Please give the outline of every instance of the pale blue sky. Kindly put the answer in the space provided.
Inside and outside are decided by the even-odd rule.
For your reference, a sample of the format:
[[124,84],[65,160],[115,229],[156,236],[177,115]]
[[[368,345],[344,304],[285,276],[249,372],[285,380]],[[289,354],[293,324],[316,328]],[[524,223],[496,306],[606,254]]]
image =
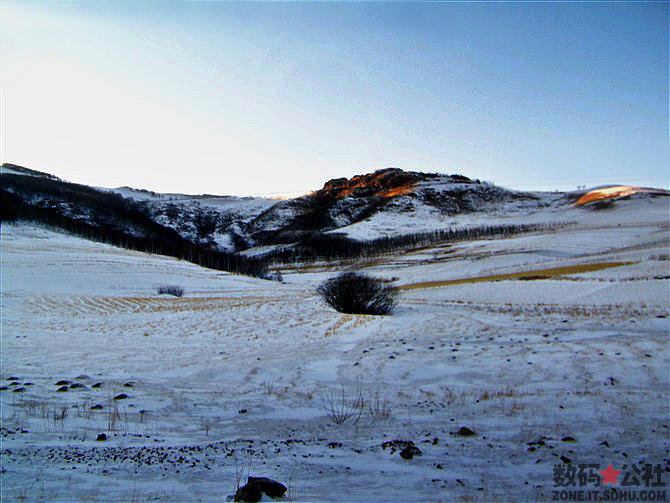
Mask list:
[[670,180],[668,134],[668,2],[477,2],[250,2],[5,2],[0,2],[0,76],[2,88],[1,160],[48,171],[72,181],[103,186],[128,185],[162,191],[228,194],[293,194],[318,188],[329,178],[358,174],[389,166],[418,171],[459,173],[519,189],[566,189],[610,183],[668,186]]

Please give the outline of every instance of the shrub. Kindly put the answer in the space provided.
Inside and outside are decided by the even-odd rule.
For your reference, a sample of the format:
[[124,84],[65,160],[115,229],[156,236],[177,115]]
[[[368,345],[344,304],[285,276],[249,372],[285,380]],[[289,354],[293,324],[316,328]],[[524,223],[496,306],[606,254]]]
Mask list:
[[588,205],[588,208],[592,210],[602,210],[611,209],[615,207],[615,202],[614,198],[609,198],[607,199],[603,199],[592,203]]
[[338,276],[327,280],[319,286],[317,290],[326,302],[339,312],[354,314],[362,314],[383,315],[391,313],[397,302],[398,289],[384,284],[383,280],[358,273],[343,273]]
[[172,295],[178,297],[182,297],[184,293],[184,289],[178,286],[170,285],[162,285],[157,287],[157,292],[160,296],[160,294],[167,294]]
[[353,425],[357,424],[361,418],[366,404],[363,394],[363,390],[362,383],[359,381],[356,389],[353,398],[347,398],[343,384],[341,388],[341,394],[331,390],[324,395],[322,399],[322,406],[330,420],[337,425],[343,424],[349,420],[353,420]]
[[269,274],[268,275],[266,279],[283,283],[283,276],[280,270],[278,270],[274,272]]

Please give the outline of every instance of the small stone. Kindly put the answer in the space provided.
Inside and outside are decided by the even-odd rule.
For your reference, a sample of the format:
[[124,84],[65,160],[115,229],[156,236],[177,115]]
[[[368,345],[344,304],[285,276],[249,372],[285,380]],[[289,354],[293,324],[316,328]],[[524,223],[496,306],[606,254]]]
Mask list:
[[240,414],[245,414],[249,411],[245,408],[238,410],[239,415]]
[[422,451],[419,448],[412,444],[408,444],[400,453],[400,455],[403,459],[410,460],[415,456],[418,455],[422,455]]
[[104,433],[99,433],[96,440],[99,441],[106,441],[107,439],[107,435]]
[[248,479],[247,484],[253,484],[257,486],[261,492],[265,493],[268,497],[275,498],[280,498],[287,492],[287,487],[283,484],[279,482],[266,477],[255,477],[249,476]]
[[477,434],[474,431],[467,427],[463,426],[462,425],[456,433],[457,435],[462,436],[473,436]]
[[569,458],[563,455],[560,456],[561,461],[567,464],[571,463],[572,460]]
[[61,386],[61,387],[57,389],[57,392],[65,392],[69,391],[69,387],[67,386]]
[[253,484],[246,484],[238,489],[235,495],[234,500],[236,502],[242,502],[255,503],[260,501],[262,497],[261,491],[257,485]]
[[561,441],[566,442],[576,442],[576,439],[574,437],[568,436],[566,436],[562,438]]
[[66,380],[60,380],[54,384],[57,386],[63,386],[71,384],[70,381]]
[[128,398],[128,395],[124,393],[120,393],[114,397],[114,400],[122,400]]
[[103,384],[102,382],[98,382],[94,384],[93,383],[92,388],[100,388]]
[[99,410],[103,409],[103,406],[100,404],[96,404],[91,407],[91,410]]

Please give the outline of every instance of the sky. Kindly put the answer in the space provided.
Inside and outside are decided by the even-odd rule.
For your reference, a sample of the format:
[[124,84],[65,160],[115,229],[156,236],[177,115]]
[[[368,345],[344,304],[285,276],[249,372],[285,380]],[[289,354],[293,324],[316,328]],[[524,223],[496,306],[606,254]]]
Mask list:
[[567,190],[609,183],[670,187],[668,76],[668,2],[222,2],[212,1],[18,2],[0,1],[0,160],[51,173],[69,181],[107,187],[129,186],[164,192],[289,196],[320,188],[325,181],[392,166],[414,171],[456,173],[521,190]]

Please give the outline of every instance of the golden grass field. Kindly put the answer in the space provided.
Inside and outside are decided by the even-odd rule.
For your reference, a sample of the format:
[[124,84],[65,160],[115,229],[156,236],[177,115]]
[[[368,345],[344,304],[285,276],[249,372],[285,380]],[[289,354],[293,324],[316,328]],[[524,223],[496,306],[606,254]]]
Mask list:
[[509,273],[498,274],[456,279],[413,283],[399,286],[400,290],[408,290],[430,288],[453,285],[505,280],[524,280],[547,279],[568,274],[577,274],[597,271],[609,268],[631,265],[635,263],[631,261],[612,261],[608,262],[602,262],[556,267]]

